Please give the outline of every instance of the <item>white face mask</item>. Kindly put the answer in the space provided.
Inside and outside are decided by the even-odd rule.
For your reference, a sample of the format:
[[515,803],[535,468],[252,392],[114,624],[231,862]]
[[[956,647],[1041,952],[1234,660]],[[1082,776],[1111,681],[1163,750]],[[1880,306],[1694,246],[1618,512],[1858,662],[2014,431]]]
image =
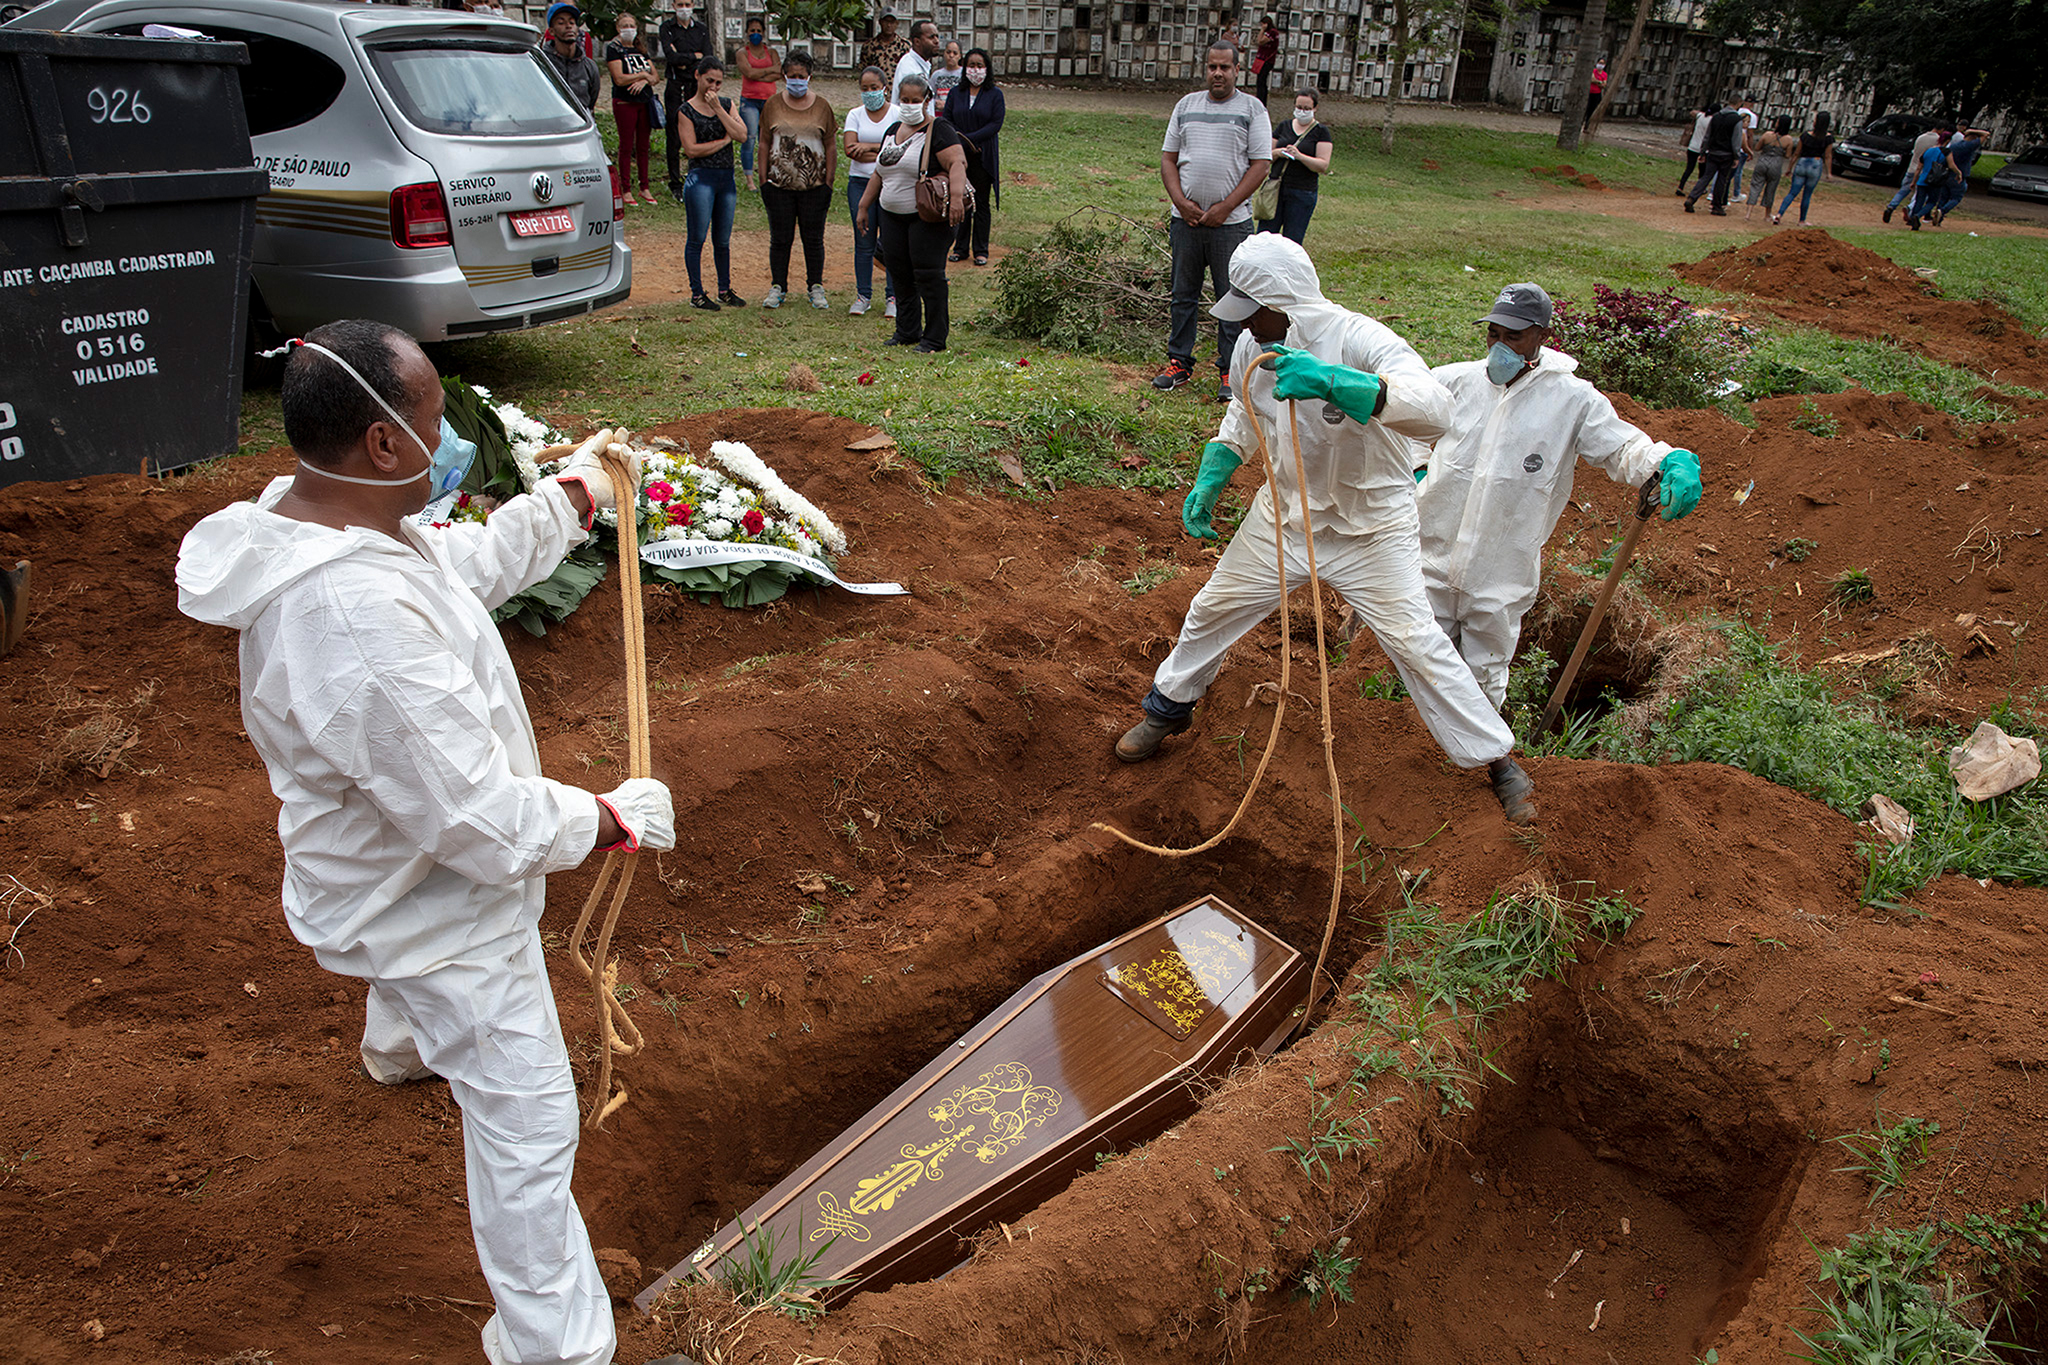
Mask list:
[[680,23],[686,26],[694,22],[694,10],[686,8],[678,8],[675,12]]
[[985,68],[966,68],[966,79],[972,85],[978,86],[984,83],[987,73]]
[[637,41],[638,33],[636,28],[628,27],[618,30],[618,40],[629,45]]
[[900,121],[907,127],[915,128],[921,126],[926,120],[926,111],[922,104],[903,106],[900,111]]
[[1294,122],[1297,127],[1304,130],[1312,126],[1315,120],[1315,114],[1313,110],[1305,111],[1297,109],[1294,115]]

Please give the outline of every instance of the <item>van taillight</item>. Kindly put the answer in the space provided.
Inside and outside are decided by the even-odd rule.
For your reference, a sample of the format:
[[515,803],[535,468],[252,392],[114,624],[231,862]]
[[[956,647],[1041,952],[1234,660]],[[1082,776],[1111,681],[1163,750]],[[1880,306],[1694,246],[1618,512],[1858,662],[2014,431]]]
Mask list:
[[613,221],[618,222],[623,221],[625,214],[625,207],[623,195],[624,189],[617,166],[612,166],[610,170],[612,190]]
[[404,249],[452,246],[449,212],[439,183],[429,182],[401,187],[392,192],[390,200],[390,224],[393,243]]

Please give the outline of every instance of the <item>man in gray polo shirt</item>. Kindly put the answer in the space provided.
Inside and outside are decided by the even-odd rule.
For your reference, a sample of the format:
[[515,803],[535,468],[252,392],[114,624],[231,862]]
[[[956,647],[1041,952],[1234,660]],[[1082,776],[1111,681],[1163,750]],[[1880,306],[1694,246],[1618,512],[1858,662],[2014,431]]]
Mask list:
[[[1170,390],[1188,383],[1192,376],[1204,271],[1209,273],[1216,298],[1228,292],[1228,268],[1234,249],[1251,235],[1254,227],[1248,201],[1269,170],[1272,156],[1272,133],[1264,106],[1251,94],[1237,90],[1238,54],[1234,44],[1220,40],[1206,52],[1207,89],[1181,98],[1171,115],[1160,158],[1161,177],[1173,209],[1169,224],[1173,279],[1168,364],[1152,383],[1156,389]],[[1230,400],[1229,365],[1242,323],[1218,320],[1219,402]]]

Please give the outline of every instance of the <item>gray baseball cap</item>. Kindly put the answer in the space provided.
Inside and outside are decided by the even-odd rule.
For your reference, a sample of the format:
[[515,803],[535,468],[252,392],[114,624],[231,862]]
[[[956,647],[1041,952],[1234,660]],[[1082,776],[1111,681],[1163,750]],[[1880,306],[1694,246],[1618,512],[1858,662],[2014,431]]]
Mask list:
[[1262,305],[1233,287],[1214,303],[1209,310],[1212,316],[1223,322],[1242,322],[1248,320]]
[[1517,331],[1531,326],[1550,327],[1553,315],[1553,304],[1547,293],[1538,285],[1527,282],[1511,284],[1502,290],[1489,314],[1478,321],[1482,323],[1495,323]]

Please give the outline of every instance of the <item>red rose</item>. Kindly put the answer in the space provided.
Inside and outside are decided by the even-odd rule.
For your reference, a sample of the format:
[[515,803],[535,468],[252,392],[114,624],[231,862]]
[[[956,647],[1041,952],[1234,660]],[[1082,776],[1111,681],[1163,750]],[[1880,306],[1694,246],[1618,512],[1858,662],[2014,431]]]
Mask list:
[[765,516],[757,509],[749,509],[741,519],[741,524],[747,535],[756,536],[761,534],[765,525]]
[[690,527],[694,510],[691,505],[679,500],[668,503],[664,509],[672,524],[683,527]]
[[856,384],[864,386],[872,385],[874,381],[872,373],[868,372],[864,372],[857,377]]

